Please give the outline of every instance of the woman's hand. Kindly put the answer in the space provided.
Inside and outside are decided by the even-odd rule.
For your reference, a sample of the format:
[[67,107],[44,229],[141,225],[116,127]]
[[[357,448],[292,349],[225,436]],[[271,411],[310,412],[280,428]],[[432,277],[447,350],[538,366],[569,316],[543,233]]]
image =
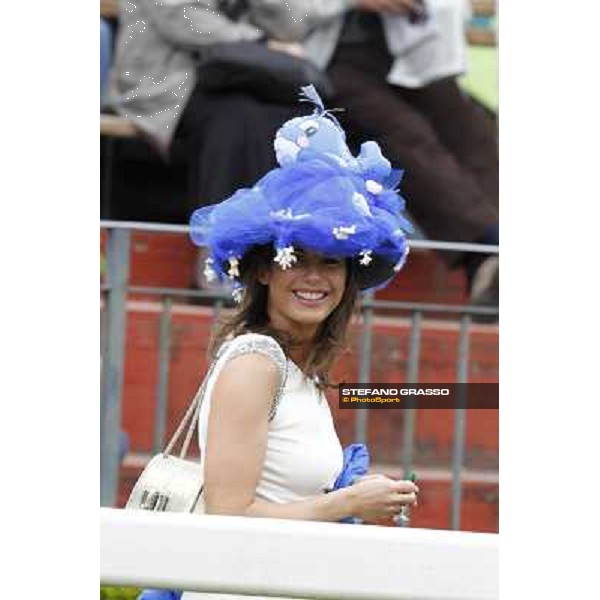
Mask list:
[[360,10],[371,12],[387,12],[405,14],[416,12],[420,10],[420,3],[416,0],[360,0],[357,7]]
[[372,474],[361,477],[353,485],[348,488],[350,515],[366,521],[372,521],[398,514],[404,505],[416,505],[418,488],[413,482],[402,480],[397,481],[381,474]]
[[301,44],[292,42],[283,42],[275,39],[271,39],[267,41],[267,46],[272,50],[285,53],[298,58],[305,58],[306,55],[303,47]]

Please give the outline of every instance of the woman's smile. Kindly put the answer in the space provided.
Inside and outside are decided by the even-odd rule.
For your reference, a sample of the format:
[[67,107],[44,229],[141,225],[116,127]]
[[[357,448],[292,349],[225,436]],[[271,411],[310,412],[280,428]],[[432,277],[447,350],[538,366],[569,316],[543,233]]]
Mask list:
[[319,306],[324,303],[330,293],[326,290],[300,289],[294,289],[292,292],[294,296],[302,305],[307,306]]
[[297,262],[291,268],[284,270],[274,267],[263,273],[261,283],[269,286],[268,311],[271,323],[280,329],[301,337],[311,337],[322,322],[335,310],[342,298],[346,281],[346,264],[344,259],[328,258],[313,252],[296,249]]

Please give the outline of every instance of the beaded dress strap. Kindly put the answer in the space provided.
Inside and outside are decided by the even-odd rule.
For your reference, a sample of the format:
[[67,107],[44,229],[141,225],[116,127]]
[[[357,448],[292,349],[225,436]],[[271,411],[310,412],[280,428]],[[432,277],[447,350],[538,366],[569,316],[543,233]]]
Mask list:
[[255,334],[247,334],[238,337],[228,343],[225,361],[227,361],[244,354],[257,353],[266,356],[274,361],[277,367],[279,382],[279,386],[270,406],[268,420],[271,421],[274,417],[284,389],[287,377],[287,359],[283,350],[276,340],[268,336]]

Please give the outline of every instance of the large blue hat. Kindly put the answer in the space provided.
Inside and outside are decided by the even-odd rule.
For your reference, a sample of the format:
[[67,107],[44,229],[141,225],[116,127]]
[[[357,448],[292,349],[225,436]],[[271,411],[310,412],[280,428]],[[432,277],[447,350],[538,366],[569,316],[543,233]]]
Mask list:
[[227,277],[235,281],[234,297],[241,297],[240,262],[250,247],[272,243],[275,251],[274,261],[283,269],[291,268],[296,261],[295,250],[300,247],[328,256],[349,258],[361,290],[384,287],[404,265],[409,249],[406,233],[412,231],[411,225],[402,215],[404,200],[397,191],[403,172],[392,168],[375,141],[364,142],[357,157],[352,156],[346,144],[344,131],[330,112],[326,111],[314,88],[309,86],[302,89],[305,99],[315,103],[314,114],[289,120],[277,132],[274,144],[279,165],[264,176],[251,188],[240,189],[222,203],[197,209],[191,217],[191,238],[195,244],[209,249],[205,272],[208,279]]

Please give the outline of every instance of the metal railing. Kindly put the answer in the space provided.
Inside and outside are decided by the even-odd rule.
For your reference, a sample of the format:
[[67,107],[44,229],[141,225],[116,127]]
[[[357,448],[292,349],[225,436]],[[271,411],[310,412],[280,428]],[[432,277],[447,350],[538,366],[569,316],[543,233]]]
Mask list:
[[[126,301],[128,293],[141,293],[158,296],[162,303],[159,328],[158,367],[159,374],[156,393],[156,415],[153,442],[155,452],[162,448],[166,431],[167,409],[168,368],[171,339],[172,301],[178,297],[195,297],[213,300],[213,320],[218,320],[221,309],[230,299],[221,292],[171,288],[132,286],[128,283],[132,231],[172,233],[189,233],[189,226],[145,223],[103,221],[100,226],[107,231],[106,252],[107,276],[102,291],[105,296],[105,314],[102,319],[102,328],[101,445],[101,505],[107,507],[115,505],[117,495],[119,434],[121,421],[121,402],[123,386],[126,317]],[[375,300],[372,293],[366,293],[362,301],[362,337],[359,352],[359,380],[367,384],[371,379],[372,340],[375,312],[399,311],[410,315],[411,325],[406,382],[418,383],[423,318],[428,314],[446,314],[460,317],[456,374],[456,383],[467,383],[469,376],[469,336],[472,317],[477,315],[498,316],[498,308],[479,307],[460,305]],[[463,469],[466,425],[466,412],[464,408],[456,408],[452,457],[452,480],[451,529],[460,529],[461,475]],[[422,240],[411,240],[411,247],[415,248],[498,254],[499,248],[495,246]],[[405,408],[402,467],[406,475],[412,470],[415,432],[415,408]],[[355,441],[367,443],[368,409],[356,409]]]
[[[264,518],[258,519],[231,516],[195,515],[119,510],[104,508],[101,512],[101,582],[105,584],[219,593],[329,600],[493,600],[498,598],[498,534],[419,529],[399,531],[392,528]],[[166,552],[162,549],[176,549],[176,552]]]

